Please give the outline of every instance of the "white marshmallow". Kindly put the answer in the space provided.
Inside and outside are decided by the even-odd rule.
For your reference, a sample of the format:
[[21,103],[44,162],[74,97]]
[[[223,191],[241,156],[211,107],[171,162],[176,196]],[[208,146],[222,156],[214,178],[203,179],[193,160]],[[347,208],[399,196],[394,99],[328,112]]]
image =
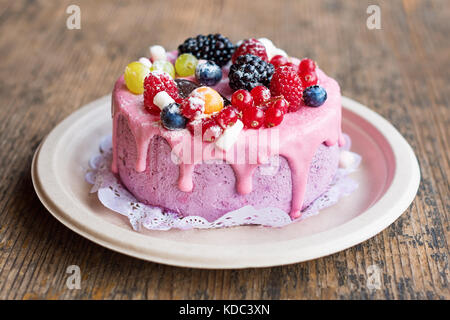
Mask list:
[[244,126],[242,122],[243,121],[237,120],[237,122],[232,126],[226,129],[222,135],[216,140],[215,145],[220,149],[226,151],[230,149],[236,142],[239,137],[239,135],[242,130]]
[[153,65],[152,64],[151,61],[147,58],[145,57],[141,57],[138,61],[145,66],[149,68]]
[[159,60],[167,60],[167,56],[166,51],[163,46],[157,45],[156,45],[149,47],[150,55],[150,56],[153,62]]
[[339,162],[339,167],[346,169],[352,166],[356,160],[352,152],[344,150],[343,149],[340,153]]
[[266,38],[259,38],[258,41],[262,43],[264,46],[266,50],[269,60],[275,55],[276,55],[275,52],[277,49],[271,40],[270,40]]
[[271,48],[275,48],[274,44],[273,43],[270,39],[266,38],[259,38],[258,41],[262,43],[266,48],[267,50],[267,47]]
[[274,48],[276,49],[272,52],[273,54],[273,56],[278,55],[285,56],[283,57],[288,57],[287,53],[283,50],[279,48]]
[[170,104],[175,102],[174,99],[171,98],[168,93],[164,91],[160,91],[154,96],[153,103],[158,106],[161,110],[166,106]]

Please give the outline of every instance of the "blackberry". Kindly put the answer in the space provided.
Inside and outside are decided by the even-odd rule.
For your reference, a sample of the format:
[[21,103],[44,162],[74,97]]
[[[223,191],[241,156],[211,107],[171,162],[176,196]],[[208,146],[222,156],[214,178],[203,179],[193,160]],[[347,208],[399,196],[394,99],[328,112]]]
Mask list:
[[183,44],[179,45],[178,50],[179,54],[190,53],[198,59],[211,60],[221,67],[223,67],[231,58],[236,48],[236,46],[226,37],[220,34],[210,34],[206,36],[204,35],[199,35],[194,38],[189,38],[185,40]]
[[254,87],[262,85],[268,87],[270,86],[270,82],[274,73],[275,69],[273,65],[256,56],[250,54],[246,54],[238,57],[235,63],[231,66],[229,74],[229,85],[233,90],[244,89],[251,91]]

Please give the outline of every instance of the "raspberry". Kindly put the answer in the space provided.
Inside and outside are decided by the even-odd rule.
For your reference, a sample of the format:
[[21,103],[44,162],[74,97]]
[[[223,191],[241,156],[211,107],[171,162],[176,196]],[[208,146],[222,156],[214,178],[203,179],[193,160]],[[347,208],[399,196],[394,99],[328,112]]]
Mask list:
[[290,62],[287,63],[283,65],[286,66],[288,66],[292,68],[293,69],[298,73],[299,66],[294,63]]
[[244,89],[251,91],[255,87],[261,85],[268,87],[275,69],[273,65],[264,61],[260,57],[248,54],[239,57],[233,65],[231,66],[229,74],[229,84],[232,90]]
[[272,78],[270,85],[270,89],[273,96],[277,96],[282,95],[286,99],[289,104],[289,112],[294,112],[300,109],[302,101],[302,97],[303,89],[300,77],[298,75],[295,70],[288,66],[284,66],[277,68]]
[[311,71],[315,71],[316,67],[316,62],[310,59],[306,58],[302,60],[301,61],[299,67],[299,72],[302,73]]
[[253,98],[255,105],[260,105],[271,98],[270,90],[267,87],[263,86],[257,86],[250,91],[252,92],[250,92]]
[[274,65],[275,68],[277,68],[286,64],[289,62],[288,58],[284,56],[280,55],[274,55],[270,61],[270,63]]
[[256,129],[260,128],[264,123],[265,114],[263,110],[257,107],[253,106],[243,111],[243,122],[244,124],[247,128]]
[[223,109],[212,117],[215,121],[221,128],[225,130],[227,127],[232,126],[235,124],[238,119],[238,113],[236,109],[232,106],[230,106]]
[[231,98],[231,104],[236,107],[236,108],[242,112],[243,111],[247,108],[253,106],[254,104],[253,98],[249,91],[242,89],[241,89],[234,92]]
[[299,74],[302,84],[303,88],[306,88],[317,84],[318,83],[318,79],[317,74],[313,71],[307,71],[309,72],[304,72]]
[[184,41],[184,43],[179,46],[178,49],[179,54],[186,53],[190,53],[198,59],[210,60],[215,62],[218,66],[222,67],[231,59],[232,55],[236,48],[234,44],[227,38],[220,34],[210,34],[206,36],[204,35],[199,35],[194,38],[189,38]]
[[232,63],[235,63],[239,56],[250,54],[260,57],[263,61],[269,62],[269,61],[265,46],[259,41],[253,38],[249,38],[251,39],[244,40],[242,44],[237,48],[232,57]]
[[266,111],[265,116],[265,126],[269,128],[271,127],[278,126],[282,121],[284,117],[284,113],[282,109],[275,107],[275,105],[271,105]]
[[177,102],[181,101],[180,100],[177,86],[175,82],[167,73],[161,72],[152,72],[144,79],[144,105],[150,113],[156,115],[160,115],[161,109],[153,103],[153,99],[158,92],[164,91]]

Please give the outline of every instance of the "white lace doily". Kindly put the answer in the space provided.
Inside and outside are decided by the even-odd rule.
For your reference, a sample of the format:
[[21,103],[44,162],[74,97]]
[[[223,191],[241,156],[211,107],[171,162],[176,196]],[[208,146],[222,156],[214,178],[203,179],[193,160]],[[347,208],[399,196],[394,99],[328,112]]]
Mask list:
[[204,218],[196,216],[181,217],[175,213],[165,212],[158,207],[154,207],[138,202],[132,194],[128,192],[115,175],[110,170],[112,158],[112,148],[111,135],[103,138],[100,144],[100,153],[93,156],[89,162],[90,168],[85,176],[86,181],[93,185],[90,192],[93,193],[97,192],[99,199],[104,206],[127,217],[134,230],[139,231],[142,227],[152,230],[169,230],[173,228],[181,229],[202,228],[218,228],[245,225],[261,225],[269,227],[281,227],[317,214],[320,210],[334,205],[341,197],[346,196],[353,192],[358,186],[357,182],[347,176],[348,174],[356,170],[361,162],[361,157],[353,152],[356,161],[350,167],[345,169],[339,168],[337,173],[328,191],[316,200],[307,208],[303,212],[301,217],[293,221],[287,213],[277,208],[256,209],[251,206],[246,206],[228,213],[213,222],[209,222]]

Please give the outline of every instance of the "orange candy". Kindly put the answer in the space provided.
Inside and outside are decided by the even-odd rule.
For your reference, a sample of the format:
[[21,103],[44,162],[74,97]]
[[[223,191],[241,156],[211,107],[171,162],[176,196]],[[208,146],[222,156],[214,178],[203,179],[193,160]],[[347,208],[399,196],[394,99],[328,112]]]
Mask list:
[[191,96],[196,96],[205,101],[205,108],[204,113],[206,114],[210,114],[221,111],[223,108],[224,103],[223,99],[219,93],[213,89],[209,87],[200,87],[196,89],[191,93]]

